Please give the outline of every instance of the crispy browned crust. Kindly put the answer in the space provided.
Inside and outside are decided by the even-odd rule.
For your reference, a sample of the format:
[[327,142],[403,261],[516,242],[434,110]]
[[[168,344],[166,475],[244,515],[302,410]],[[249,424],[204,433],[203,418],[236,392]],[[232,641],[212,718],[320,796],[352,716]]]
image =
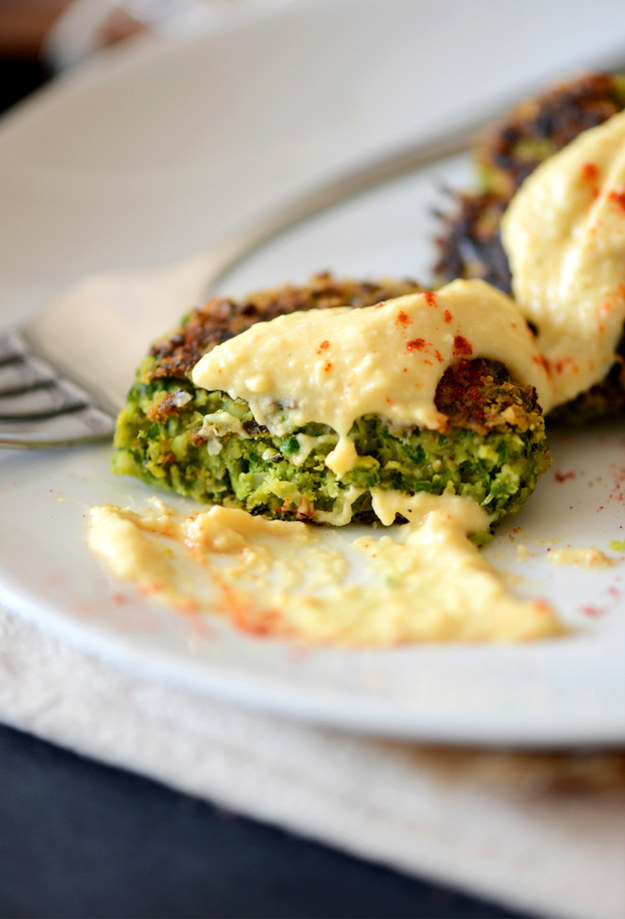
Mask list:
[[458,360],[446,370],[437,387],[435,402],[437,409],[448,416],[449,427],[468,428],[482,435],[499,427],[510,426],[523,433],[542,422],[535,389],[530,386],[523,387],[512,380],[506,368],[501,362],[480,358]]
[[499,226],[501,217],[510,199],[524,180],[541,162],[573,140],[582,131],[599,124],[623,109],[625,102],[625,83],[622,77],[597,72],[559,85],[545,93],[524,102],[486,130],[476,145],[475,156],[483,185],[479,191],[456,194],[448,211],[441,216],[441,229],[436,241],[438,256],[434,269],[437,283],[445,283],[456,278],[482,278],[505,292],[510,292],[510,272],[506,255],[501,244]]
[[486,188],[508,198],[520,187],[524,179],[549,155],[561,149],[583,131],[602,123],[623,109],[624,102],[621,84],[616,76],[606,73],[594,73],[559,85],[545,93],[524,102],[486,131],[478,143],[476,156]]
[[500,239],[500,220],[508,201],[491,192],[471,194],[460,194],[455,197],[451,212],[441,217],[441,232],[436,241],[439,256],[434,268],[437,282],[443,284],[457,278],[476,278],[483,279],[506,293],[510,293],[511,277],[509,265]]
[[150,353],[156,360],[147,378],[167,377],[186,378],[203,354],[260,321],[268,321],[293,311],[335,307],[342,305],[362,307],[407,294],[418,292],[423,289],[416,281],[385,279],[369,281],[334,278],[330,273],[319,273],[303,286],[285,285],[238,299],[214,297],[203,306],[192,311],[187,320],[168,338],[154,343]]

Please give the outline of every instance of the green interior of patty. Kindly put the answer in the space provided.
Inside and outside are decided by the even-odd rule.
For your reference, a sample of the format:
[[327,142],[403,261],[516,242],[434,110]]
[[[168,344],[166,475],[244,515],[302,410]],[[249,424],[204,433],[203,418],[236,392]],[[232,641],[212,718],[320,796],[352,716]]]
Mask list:
[[[341,523],[352,521],[373,522],[370,489],[381,488],[412,494],[423,491],[435,494],[449,493],[472,498],[482,505],[495,522],[525,502],[549,460],[542,426],[520,432],[506,425],[483,434],[453,426],[447,436],[427,429],[397,429],[378,416],[363,416],[355,422],[351,432],[359,458],[354,468],[340,480],[325,464],[325,458],[337,443],[336,432],[324,425],[310,424],[279,438],[257,425],[246,402],[223,393],[195,389],[189,381],[164,378],[148,380],[146,359],[118,420],[113,471],[132,475],[152,485],[158,485],[195,498],[282,519],[311,519],[316,522]],[[237,431],[206,437],[205,416],[223,412],[236,423]],[[167,412],[158,409],[167,403]]]

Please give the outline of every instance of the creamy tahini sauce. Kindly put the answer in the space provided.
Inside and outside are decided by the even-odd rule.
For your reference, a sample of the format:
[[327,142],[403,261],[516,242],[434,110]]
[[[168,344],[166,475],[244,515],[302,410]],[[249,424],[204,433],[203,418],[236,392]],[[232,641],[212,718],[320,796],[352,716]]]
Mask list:
[[327,456],[326,463],[338,476],[352,469],[357,453],[347,434],[356,418],[375,413],[399,425],[440,428],[446,419],[435,408],[434,398],[439,379],[454,360],[464,357],[484,357],[501,360],[520,383],[535,385],[542,405],[550,402],[550,383],[532,337],[512,300],[484,282],[458,280],[434,292],[410,295],[365,308],[340,308],[296,312],[254,326],[203,355],[191,374],[194,384],[209,390],[221,390],[247,401],[257,421],[279,436],[310,422],[326,423],[340,435],[337,447]]
[[562,150],[544,162],[523,184],[512,200],[502,220],[502,238],[512,271],[514,295],[522,311],[538,328],[538,345],[548,361],[553,377],[554,405],[569,400],[604,378],[613,363],[625,320],[625,116],[624,112],[585,132]]
[[184,518],[160,504],[147,515],[111,506],[94,508],[89,515],[89,545],[114,576],[131,582],[148,595],[187,612],[220,614],[242,629],[255,634],[286,637],[308,643],[340,643],[345,645],[381,647],[407,642],[452,641],[516,642],[555,636],[563,631],[552,609],[542,601],[522,601],[509,593],[500,577],[466,536],[468,532],[484,529],[489,521],[479,505],[458,496],[403,495],[378,491],[373,496],[379,518],[392,522],[400,511],[410,523],[384,531],[367,531],[323,530],[301,523],[268,520],[218,506]]

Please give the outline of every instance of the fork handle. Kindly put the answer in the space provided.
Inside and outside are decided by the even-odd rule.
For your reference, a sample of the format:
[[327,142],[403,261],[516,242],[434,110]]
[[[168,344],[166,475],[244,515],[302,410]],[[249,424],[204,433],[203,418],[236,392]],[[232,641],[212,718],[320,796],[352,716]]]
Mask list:
[[283,234],[317,215],[369,190],[439,161],[467,151],[476,134],[494,119],[492,114],[481,119],[470,121],[434,137],[413,143],[346,172],[270,211],[226,237],[213,249],[206,278],[204,293],[206,298],[213,294],[218,284],[247,258]]

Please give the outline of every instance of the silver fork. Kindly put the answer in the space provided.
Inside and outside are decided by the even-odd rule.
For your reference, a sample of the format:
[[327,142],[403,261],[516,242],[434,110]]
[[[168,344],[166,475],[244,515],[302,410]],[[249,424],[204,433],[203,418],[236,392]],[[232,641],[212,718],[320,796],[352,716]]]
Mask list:
[[[105,441],[112,437],[118,407],[101,392],[85,383],[76,368],[63,361],[58,352],[52,357],[46,348],[46,336],[39,334],[42,320],[48,324],[55,318],[52,311],[44,311],[24,326],[0,336],[0,447],[51,448]],[[427,141],[408,146],[345,174],[266,215],[226,239],[209,253],[206,259],[203,294],[208,297],[222,279],[249,256],[277,237],[310,218],[370,189],[468,149],[475,132],[492,119],[492,115],[461,126]],[[61,316],[62,334],[72,335],[71,321]]]
[[0,337],[0,447],[51,447],[92,442],[111,438],[114,428],[114,416],[109,410],[99,406],[91,395],[43,357],[39,355],[22,331],[12,331]]

